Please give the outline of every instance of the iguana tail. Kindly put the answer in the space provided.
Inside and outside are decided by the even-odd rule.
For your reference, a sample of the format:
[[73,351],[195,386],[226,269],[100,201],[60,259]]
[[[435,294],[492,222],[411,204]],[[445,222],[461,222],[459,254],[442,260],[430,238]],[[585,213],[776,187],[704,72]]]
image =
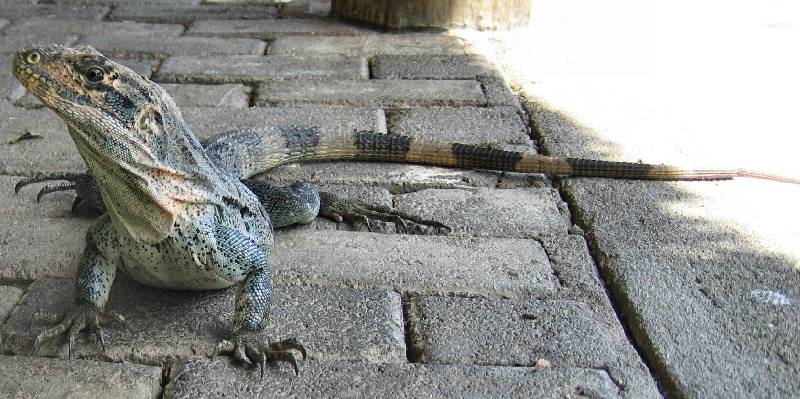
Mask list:
[[685,169],[664,165],[593,160],[589,159],[549,157],[533,153],[509,151],[483,146],[443,142],[417,138],[364,131],[330,134],[325,134],[314,128],[268,129],[231,132],[217,135],[205,143],[206,151],[221,167],[243,179],[284,164],[307,161],[334,161],[338,160],[396,162],[470,169],[478,169],[554,175],[660,180],[723,180],[738,177],[747,177],[799,184],[800,179],[791,178],[746,170],[705,169],[699,170]]

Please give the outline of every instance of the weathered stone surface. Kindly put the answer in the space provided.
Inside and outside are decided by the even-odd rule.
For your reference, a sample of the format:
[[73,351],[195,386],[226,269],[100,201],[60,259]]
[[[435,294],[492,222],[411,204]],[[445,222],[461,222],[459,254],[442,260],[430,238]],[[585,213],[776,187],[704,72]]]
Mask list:
[[160,84],[172,97],[179,107],[229,107],[244,108],[248,106],[249,100],[249,89],[243,85],[239,84],[207,85],[185,84]]
[[[400,295],[393,292],[377,289],[316,288],[279,286],[275,290],[274,303],[266,332],[274,340],[296,337],[306,347],[309,357],[314,359],[379,362],[405,362],[405,349]],[[128,319],[127,327],[111,327],[104,329],[106,336],[106,356],[116,361],[134,361],[152,364],[157,364],[169,358],[201,354],[210,355],[217,342],[229,331],[232,317],[235,289],[212,291],[174,291],[151,288],[130,281],[121,272],[117,277],[106,308],[120,312]],[[38,308],[57,313],[64,310],[72,301],[74,288],[71,281],[60,279],[43,279],[32,284],[27,294],[5,325],[5,330],[17,335],[28,335],[31,314]],[[45,356],[66,355],[66,347],[61,340],[46,343],[41,352]],[[80,356],[94,355],[100,352],[99,344],[91,340],[77,344],[76,352]],[[30,353],[30,347],[11,348],[16,353]],[[280,366],[289,374],[291,367],[284,363]]]
[[165,61],[159,71],[158,81],[186,83],[192,82],[205,83],[253,82],[288,79],[364,79],[368,77],[366,59],[357,57],[332,56],[326,57],[266,56],[245,55],[241,56],[207,57],[171,57]]
[[298,127],[315,126],[323,132],[366,130],[380,132],[386,132],[385,118],[383,110],[371,108],[359,108],[345,109],[310,107],[306,108],[254,108],[232,109],[213,109],[189,107],[182,109],[182,114],[195,135],[204,138],[226,131],[274,126],[281,127],[300,126]]
[[475,55],[392,55],[380,54],[371,59],[371,74],[373,78],[380,79],[440,79],[444,80],[461,79],[475,79],[480,75],[489,74],[494,69],[489,62],[482,57]]
[[278,13],[279,17],[284,19],[291,18],[302,18],[327,17],[330,13],[331,5],[329,0],[294,0],[291,2],[283,4]]
[[[5,174],[30,175],[36,172],[80,172],[86,168],[66,130],[66,124],[49,109],[28,110],[0,103],[0,169],[0,173]],[[26,132],[42,136],[41,139],[24,140],[14,144],[9,144],[9,140],[17,138]]]
[[298,377],[273,371],[262,380],[242,370],[226,359],[210,360],[195,357],[179,360],[172,369],[170,382],[165,388],[165,398],[210,398],[222,396],[237,398],[314,397],[346,397],[350,396],[412,398],[426,397],[445,398],[539,398],[583,396],[601,398],[619,398],[619,389],[604,371],[576,368],[552,368],[544,370],[510,367],[489,367],[454,365],[389,364],[350,363],[334,362],[327,363],[312,361],[306,362]]
[[158,36],[131,36],[120,33],[115,35],[104,35],[90,34],[82,37],[78,43],[91,45],[108,57],[125,57],[129,58],[141,56],[154,57],[165,57],[173,55],[215,55],[226,54],[230,55],[241,54],[263,54],[267,44],[257,39],[231,39],[188,37],[178,37],[167,40]]
[[175,37],[181,35],[185,29],[183,25],[177,24],[161,24],[141,23],[128,21],[122,22],[109,22],[101,21],[88,24],[85,21],[38,17],[19,21],[6,28],[3,32],[6,36],[15,35],[24,35],[36,37],[43,36],[70,36],[93,35],[118,35],[122,33],[133,36],[148,35],[159,37]]
[[262,83],[257,90],[256,104],[260,106],[270,105],[279,106],[293,106],[309,104],[352,106],[412,107],[419,106],[476,106],[485,104],[485,97],[477,81],[459,80],[419,81],[407,80],[369,80],[367,81],[283,81]]
[[486,74],[477,76],[478,81],[480,81],[487,99],[487,105],[494,106],[509,106],[519,110],[521,110],[521,105],[518,97],[510,88],[505,80],[496,74]]
[[187,31],[187,35],[226,37],[252,37],[267,40],[272,40],[285,35],[317,35],[346,36],[364,34],[366,30],[336,22],[332,20],[324,19],[310,18],[306,19],[284,19],[264,21],[246,20],[208,20],[195,22]]
[[10,21],[6,19],[0,18],[0,33],[2,33],[3,29],[8,25]]
[[306,228],[279,230],[273,250],[276,282],[300,282],[311,285],[332,285],[354,287],[378,287],[408,292],[502,296],[524,298],[553,296],[558,286],[547,257],[540,244],[532,240],[506,240],[466,237],[423,236],[340,231],[334,233]]
[[[0,53],[14,54],[18,50],[32,45],[41,44],[55,44],[70,45],[76,42],[78,35],[64,36],[56,34],[56,35],[39,36],[23,35],[0,36]],[[3,68],[3,69],[10,72],[10,64]]]
[[391,112],[387,115],[388,119],[387,123],[389,132],[393,134],[432,138],[452,142],[476,144],[511,144],[530,145],[531,141],[526,126],[514,108],[506,107],[493,107],[489,108],[475,107],[444,107],[440,108],[412,108]]
[[402,34],[367,35],[357,36],[337,36],[333,37],[325,36],[307,36],[299,35],[278,37],[269,47],[269,54],[276,55],[335,55],[372,56],[380,54],[465,54],[467,50],[462,40],[452,36],[429,34],[406,33]]
[[12,309],[15,307],[23,293],[21,289],[11,286],[0,285],[0,326],[4,322],[9,315]]
[[156,7],[143,7],[139,4],[127,4],[116,7],[107,17],[112,20],[152,22],[159,23],[172,23],[187,24],[195,20],[212,19],[218,19],[222,16],[228,19],[273,19],[276,15],[276,8],[272,6],[200,5],[160,5]]
[[73,195],[65,193],[53,193],[44,197],[41,203],[35,203],[35,193],[39,190],[33,187],[24,189],[19,196],[14,194],[13,187],[19,179],[14,177],[0,176],[0,218],[5,221],[0,227],[0,280],[26,281],[47,276],[70,276],[74,274],[84,246],[84,235],[91,221],[75,217],[69,213]]
[[546,236],[567,234],[568,226],[557,205],[558,194],[547,188],[501,189],[474,188],[463,190],[447,190],[429,189],[407,194],[395,196],[395,206],[401,211],[414,214],[424,219],[437,221],[444,224],[452,229],[451,234],[490,237],[540,238]]
[[624,391],[625,397],[658,397],[658,390],[631,348],[619,344],[594,317],[587,307],[580,302],[565,300],[526,301],[472,298],[413,297],[408,312],[412,356],[424,363],[501,365],[519,365],[533,367],[543,359],[554,367],[576,367],[607,370]]
[[48,4],[31,4],[28,2],[25,4],[16,3],[4,4],[0,12],[0,17],[11,20],[25,19],[36,17],[46,17],[56,19],[66,19],[89,20],[97,21],[103,18],[108,12],[109,8],[105,6],[93,5],[75,5],[71,6]]
[[30,357],[0,356],[0,393],[1,397],[26,399],[41,398],[128,398],[157,399],[161,393],[161,368],[151,366],[77,360],[72,361]]

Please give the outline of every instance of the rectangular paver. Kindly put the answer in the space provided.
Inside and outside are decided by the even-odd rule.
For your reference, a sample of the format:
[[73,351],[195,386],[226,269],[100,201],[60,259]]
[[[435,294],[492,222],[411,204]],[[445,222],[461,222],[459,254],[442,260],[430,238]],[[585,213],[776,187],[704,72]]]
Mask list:
[[12,20],[24,19],[36,17],[46,17],[59,20],[64,19],[91,20],[97,21],[103,18],[111,8],[100,5],[67,5],[45,4],[29,4],[32,2],[26,2],[25,4],[17,3],[4,4],[0,11],[0,18]]
[[297,228],[278,232],[273,250],[276,281],[285,283],[300,282],[313,285],[318,284],[361,287],[384,287],[405,292],[420,292],[518,297],[542,297],[555,295],[557,284],[546,254],[540,244],[532,240],[507,240],[465,237],[419,236],[415,235],[338,231],[318,231],[308,228]]
[[144,7],[140,4],[135,3],[117,6],[107,17],[112,20],[186,24],[196,20],[225,18],[230,19],[273,19],[276,15],[276,7],[267,6],[208,5],[173,5],[163,4],[151,7]]
[[485,98],[478,81],[463,80],[414,81],[410,80],[382,80],[350,81],[287,81],[262,83],[258,88],[256,101],[257,105],[295,106],[309,104],[352,106],[412,107],[417,106],[476,106],[485,104]]
[[376,79],[475,79],[480,75],[491,73],[494,69],[489,62],[481,56],[473,55],[426,55],[414,54],[410,55],[400,54],[380,54],[371,59],[371,76]]
[[270,370],[261,381],[255,373],[239,368],[226,359],[210,360],[194,357],[177,361],[172,369],[170,382],[165,388],[165,398],[211,398],[223,396],[233,398],[313,397],[318,398],[363,397],[420,398],[532,398],[571,397],[620,398],[619,389],[605,371],[576,368],[556,368],[537,370],[531,368],[466,366],[460,365],[380,364],[308,361],[304,364],[298,377]]
[[36,357],[0,356],[0,397],[25,399],[42,398],[95,398],[99,399],[112,398],[155,399],[160,397],[162,368],[144,365],[74,360],[70,361]]
[[108,57],[133,57],[137,56],[164,57],[172,55],[206,55],[263,54],[267,43],[256,39],[230,39],[191,37],[178,37],[167,40],[157,35],[131,36],[119,33],[115,35],[106,35],[90,34],[82,37],[78,43],[91,45]]
[[289,79],[364,79],[368,77],[366,59],[362,57],[331,56],[327,57],[265,56],[249,55],[208,57],[184,56],[169,57],[160,69],[157,77],[159,81],[186,83],[210,83],[255,82]]
[[[265,335],[275,340],[296,337],[307,349],[309,357],[314,359],[381,362],[405,362],[405,349],[400,295],[391,291],[376,289],[319,288],[278,286],[275,290],[275,301]],[[150,288],[131,281],[120,272],[111,291],[107,309],[117,311],[127,318],[127,327],[106,327],[106,356],[115,361],[133,361],[156,365],[169,358],[199,354],[210,355],[219,339],[225,336],[231,326],[235,289],[211,291],[175,291]],[[28,336],[31,313],[39,308],[54,312],[60,312],[73,302],[73,281],[61,279],[41,279],[32,284],[23,300],[6,323],[4,330],[18,336]],[[44,344],[41,355],[65,357],[67,351],[62,339]],[[98,342],[80,340],[77,350],[78,355],[98,354],[100,350]],[[31,353],[28,345],[11,349],[16,353]],[[291,373],[291,367],[283,364],[287,373]],[[35,326],[35,332],[44,326]]]
[[179,107],[229,107],[244,108],[249,105],[249,88],[243,85],[239,84],[204,85],[196,84],[161,84],[174,100]]
[[188,35],[225,37],[253,37],[271,41],[283,35],[318,35],[345,36],[362,34],[368,31],[349,25],[340,23],[327,19],[319,19],[310,18],[306,19],[253,20],[205,20],[197,21],[189,27],[186,33]]
[[372,56],[380,54],[465,54],[467,50],[464,43],[461,39],[451,36],[433,34],[404,33],[396,34],[349,36],[309,36],[305,35],[283,36],[272,42],[269,49],[269,54],[278,55],[349,55]]
[[23,293],[22,289],[12,286],[0,285],[0,326],[4,322],[18,302]]
[[174,37],[181,35],[185,29],[183,25],[177,24],[163,24],[141,23],[128,21],[120,22],[94,22],[88,25],[86,21],[38,17],[19,21],[6,28],[2,33],[6,35],[48,36],[111,35],[117,35],[123,32],[127,35],[137,36],[142,35],[151,35],[159,37],[169,36]]
[[388,127],[391,134],[430,138],[452,142],[475,144],[511,144],[530,145],[531,141],[527,128],[515,108],[507,107],[436,107],[434,108],[413,108],[394,111],[388,114]]

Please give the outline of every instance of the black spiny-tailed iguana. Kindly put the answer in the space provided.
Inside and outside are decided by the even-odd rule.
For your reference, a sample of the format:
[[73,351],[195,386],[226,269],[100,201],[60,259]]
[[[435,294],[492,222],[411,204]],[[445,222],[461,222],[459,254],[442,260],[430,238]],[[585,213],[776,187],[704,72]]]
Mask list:
[[292,349],[305,356],[305,348],[293,339],[267,343],[261,334],[269,313],[272,294],[269,259],[274,227],[311,222],[318,214],[336,219],[375,218],[397,222],[399,228],[410,222],[441,229],[447,227],[396,212],[392,209],[321,193],[309,184],[297,183],[287,187],[273,187],[241,180],[286,163],[315,160],[346,160],[403,162],[453,167],[561,175],[664,180],[711,180],[747,176],[795,183],[799,180],[741,170],[685,170],[668,166],[560,158],[362,131],[326,134],[315,128],[251,130],[219,134],[201,145],[186,125],[173,100],[160,86],[103,56],[93,48],[50,45],[21,49],[13,59],[13,73],[25,87],[65,121],[70,135],[88,167],[88,174],[58,175],[20,181],[16,189],[30,182],[51,179],[70,179],[72,184],[45,188],[41,193],[73,187],[90,206],[103,204],[106,212],[90,229],[76,279],[76,302],[56,326],[40,332],[34,342],[34,353],[44,340],[67,333],[71,357],[75,336],[85,328],[95,332],[104,346],[100,324],[122,318],[104,309],[118,267],[134,279],[151,286],[175,289],[217,289],[238,285],[232,330],[216,349],[216,353],[232,353],[240,362],[261,364],[262,377],[266,360],[288,361],[298,370]]

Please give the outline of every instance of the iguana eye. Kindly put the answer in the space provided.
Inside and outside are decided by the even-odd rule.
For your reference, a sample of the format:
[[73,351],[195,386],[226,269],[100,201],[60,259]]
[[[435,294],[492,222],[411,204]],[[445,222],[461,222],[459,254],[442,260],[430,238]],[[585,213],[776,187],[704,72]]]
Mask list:
[[102,68],[96,67],[92,67],[87,70],[84,74],[86,78],[89,82],[91,82],[95,83],[100,81],[103,80],[105,73]]
[[34,65],[38,64],[41,60],[41,56],[38,52],[34,51],[33,51],[26,56],[26,60],[28,64]]

